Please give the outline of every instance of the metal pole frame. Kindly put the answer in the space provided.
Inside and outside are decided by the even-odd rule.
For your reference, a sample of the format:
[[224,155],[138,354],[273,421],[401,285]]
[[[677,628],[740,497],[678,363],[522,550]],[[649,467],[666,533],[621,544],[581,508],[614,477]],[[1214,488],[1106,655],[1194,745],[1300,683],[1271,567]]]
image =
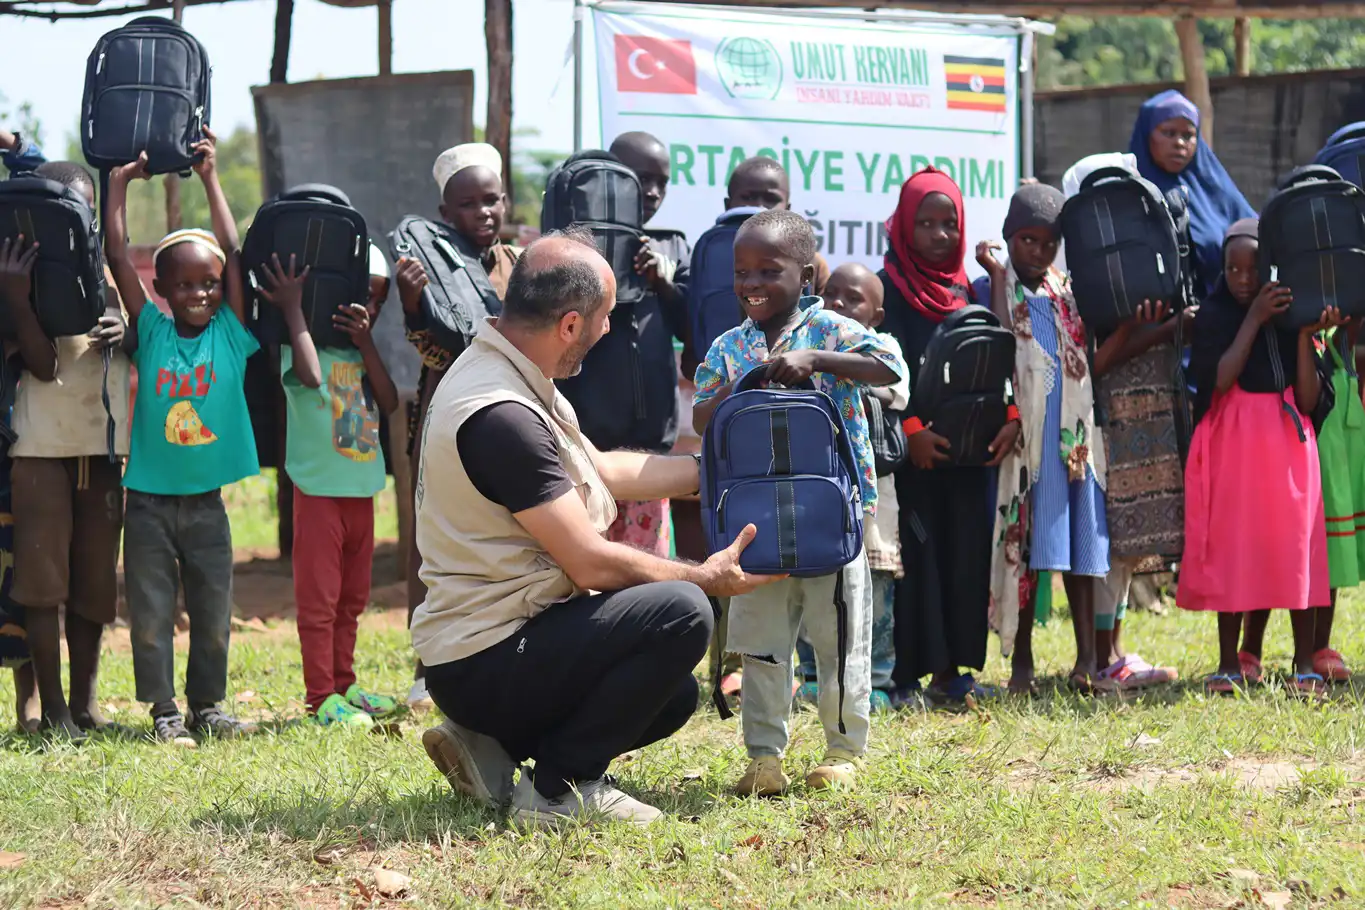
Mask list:
[[583,68],[585,4],[584,0],[575,0],[573,19],[574,98],[573,141],[575,154],[583,149]]
[[1054,34],[1053,24],[1016,17],[928,14],[895,10],[819,10],[796,7],[754,7],[667,3],[633,2],[629,0],[575,0],[573,29],[574,91],[574,152],[583,149],[583,81],[584,23],[587,8],[626,12],[642,12],[670,8],[697,9],[707,11],[741,11],[761,14],[794,13],[806,18],[848,19],[880,21],[909,22],[931,26],[975,26],[1019,35],[1019,70],[1020,74],[1019,101],[1020,116],[1019,133],[1020,146],[1019,165],[1022,176],[1033,176],[1033,143],[1034,69],[1032,65],[1032,51],[1036,34]]

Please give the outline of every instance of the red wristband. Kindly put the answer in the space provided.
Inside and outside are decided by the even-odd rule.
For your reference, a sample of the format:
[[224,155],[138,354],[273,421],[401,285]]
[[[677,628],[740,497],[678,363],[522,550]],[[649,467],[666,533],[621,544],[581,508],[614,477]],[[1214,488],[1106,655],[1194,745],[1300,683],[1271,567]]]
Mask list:
[[924,425],[920,419],[912,416],[904,420],[902,424],[902,428],[907,436],[913,435],[925,429]]
[[1020,414],[1016,405],[1012,404],[1007,406],[1007,422],[1012,421],[1020,421]]

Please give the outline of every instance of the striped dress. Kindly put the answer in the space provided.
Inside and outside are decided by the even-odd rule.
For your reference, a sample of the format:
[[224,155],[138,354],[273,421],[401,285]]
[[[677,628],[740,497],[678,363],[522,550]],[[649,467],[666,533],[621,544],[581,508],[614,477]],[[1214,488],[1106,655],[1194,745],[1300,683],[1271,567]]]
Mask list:
[[[1045,419],[1042,430],[1045,442],[1038,478],[1031,488],[1031,521],[1029,566],[1032,571],[1057,571],[1086,576],[1105,576],[1109,570],[1109,546],[1104,496],[1093,473],[1088,471],[1084,481],[1069,482],[1067,469],[1060,455],[1062,389],[1060,378],[1048,393]],[[1058,358],[1058,342],[1052,301],[1045,295],[1026,294],[1035,340],[1054,361]]]

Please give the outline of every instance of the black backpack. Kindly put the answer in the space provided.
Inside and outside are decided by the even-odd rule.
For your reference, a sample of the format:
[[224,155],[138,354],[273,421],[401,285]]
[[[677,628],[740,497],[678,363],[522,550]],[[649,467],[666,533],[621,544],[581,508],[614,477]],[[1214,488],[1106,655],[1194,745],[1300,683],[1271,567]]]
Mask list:
[[1121,167],[1099,168],[1084,179],[1077,194],[1065,202],[1060,217],[1077,310],[1088,329],[1104,335],[1133,317],[1144,300],[1176,303],[1181,293],[1181,250],[1176,225],[1163,194],[1155,185]]
[[455,355],[462,353],[469,345],[484,318],[501,314],[502,304],[488,277],[477,249],[449,226],[417,216],[405,216],[390,235],[390,251],[395,261],[404,257],[416,259],[422,264],[428,277],[428,283],[422,294],[421,308],[425,326],[444,349]]
[[1282,329],[1296,329],[1317,322],[1324,308],[1335,305],[1347,317],[1365,315],[1365,192],[1325,165],[1310,165],[1295,170],[1283,179],[1265,207],[1260,217],[1258,262],[1261,282],[1278,281],[1293,292],[1293,303],[1276,321]]
[[1014,371],[1015,341],[1013,333],[1002,326],[998,318],[986,307],[971,305],[950,313],[932,334],[921,361],[913,393],[914,412],[925,424],[933,424],[933,431],[949,440],[952,463],[959,465],[983,465],[993,457],[987,449],[1006,422],[1005,387]]
[[636,274],[634,263],[644,238],[642,193],[637,175],[608,151],[590,150],[577,153],[549,175],[542,204],[541,229],[544,233],[577,225],[590,229],[601,253],[612,267],[617,283],[616,303],[633,303],[643,298],[648,290],[642,277]]
[[188,171],[195,157],[191,147],[202,138],[202,126],[209,121],[211,69],[205,49],[187,30],[169,18],[141,17],[102,36],[88,58],[82,111],[81,144],[85,157],[92,166],[104,170],[132,162],[145,150],[148,155],[147,172],[156,174]]
[[[61,183],[30,175],[0,182],[0,239],[24,235],[26,247],[36,241],[40,249],[33,269],[31,299],[43,332],[52,338],[85,334],[94,328],[106,309],[104,272],[97,222],[94,211],[79,192]],[[14,328],[8,308],[0,307],[0,334],[13,334]]]
[[[304,184],[283,193],[261,206],[244,239],[242,258],[252,284],[257,288],[266,287],[265,273],[275,254],[287,272],[293,254],[296,269],[311,268],[303,289],[303,311],[308,329],[318,347],[350,347],[350,336],[336,328],[332,320],[340,308],[353,303],[366,304],[368,297],[368,230],[363,216],[352,207],[346,194],[335,187],[319,184]],[[257,324],[262,327],[263,340],[279,344],[285,341],[283,316],[276,306],[263,302],[257,304]]]
[[886,408],[874,395],[864,391],[862,399],[867,421],[876,474],[878,478],[889,476],[903,466],[908,456],[907,441],[902,424],[904,415]]

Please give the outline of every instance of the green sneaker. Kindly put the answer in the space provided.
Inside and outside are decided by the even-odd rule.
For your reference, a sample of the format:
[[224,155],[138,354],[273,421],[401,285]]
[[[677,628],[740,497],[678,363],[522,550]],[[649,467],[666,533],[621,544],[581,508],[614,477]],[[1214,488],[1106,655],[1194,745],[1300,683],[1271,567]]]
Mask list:
[[369,693],[353,683],[345,693],[345,700],[351,706],[372,717],[386,717],[398,711],[398,701],[391,697]]
[[349,727],[366,728],[373,726],[373,719],[366,713],[353,706],[339,695],[334,694],[327,697],[319,708],[315,716],[316,722],[324,727],[338,724]]

